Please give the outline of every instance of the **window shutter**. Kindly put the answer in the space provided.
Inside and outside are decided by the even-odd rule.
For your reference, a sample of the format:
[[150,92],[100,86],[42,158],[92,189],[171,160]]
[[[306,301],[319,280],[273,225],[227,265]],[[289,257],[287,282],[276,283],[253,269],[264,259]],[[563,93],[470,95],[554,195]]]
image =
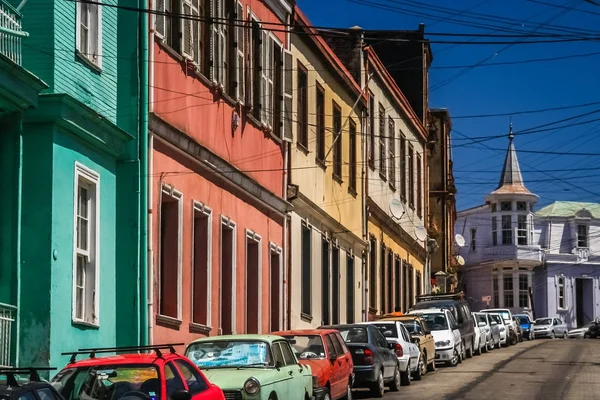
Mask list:
[[193,60],[193,52],[194,54],[193,46],[192,19],[188,18],[192,14],[192,4],[190,0],[183,0],[183,14],[188,17],[184,18],[181,18],[182,24],[182,45],[183,55]]
[[243,6],[239,1],[237,4],[236,20],[238,25],[235,29],[236,36],[235,41],[237,49],[236,64],[236,83],[235,81],[236,89],[236,99],[243,104],[245,97],[244,61],[245,37],[246,25],[244,19]]
[[266,94],[266,109],[265,118],[268,126],[272,128],[274,125],[274,103],[277,99],[274,92],[274,72],[275,68],[274,63],[274,59],[275,41],[271,36],[267,36],[268,43],[268,47],[267,51],[265,64],[267,80],[266,87],[267,87]]
[[155,14],[155,29],[156,35],[163,39],[165,38],[165,0],[156,0],[155,7],[157,14]]
[[208,3],[209,7],[208,14],[209,18],[207,20],[207,24],[209,24],[208,28],[208,32],[210,32],[208,40],[209,56],[209,79],[215,81],[216,79],[218,65],[217,53],[218,45],[217,41],[218,35],[218,21],[214,20],[217,15],[217,7],[219,0],[209,0]]
[[260,76],[261,81],[260,84],[260,110],[261,122],[266,125],[267,124],[267,120],[266,116],[267,112],[267,78],[268,68],[267,57],[269,45],[268,42],[268,36],[266,31],[261,29],[261,40],[260,45],[261,55],[260,59],[262,64],[259,66]]
[[283,59],[284,63],[282,72],[283,76],[283,102],[282,123],[283,139],[289,141],[293,140],[292,128],[293,126],[293,117],[292,113],[293,101],[293,56],[291,52],[284,49]]
[[194,19],[191,21],[192,37],[192,59],[196,65],[200,66],[201,60],[201,55],[200,34],[201,24],[199,19],[201,18],[200,10],[201,8],[201,0],[192,0],[192,15]]
[[245,78],[244,82],[245,84],[245,104],[250,109],[253,104],[253,84],[254,58],[253,52],[254,50],[253,43],[254,45],[254,34],[255,24],[251,17],[250,12],[248,12],[248,29],[245,30],[244,38],[245,42],[244,46],[245,50]]

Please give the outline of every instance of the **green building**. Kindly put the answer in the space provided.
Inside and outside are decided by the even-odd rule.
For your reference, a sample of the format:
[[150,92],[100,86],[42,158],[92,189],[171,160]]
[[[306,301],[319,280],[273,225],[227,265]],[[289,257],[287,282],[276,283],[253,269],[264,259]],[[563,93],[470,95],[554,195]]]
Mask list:
[[0,172],[3,177],[3,194],[0,198],[0,365],[38,366],[47,365],[61,368],[69,359],[60,353],[80,348],[130,345],[145,342],[147,333],[146,271],[147,155],[147,95],[147,15],[111,6],[148,7],[140,1],[105,1],[105,5],[65,0],[32,0],[19,3],[0,0]]

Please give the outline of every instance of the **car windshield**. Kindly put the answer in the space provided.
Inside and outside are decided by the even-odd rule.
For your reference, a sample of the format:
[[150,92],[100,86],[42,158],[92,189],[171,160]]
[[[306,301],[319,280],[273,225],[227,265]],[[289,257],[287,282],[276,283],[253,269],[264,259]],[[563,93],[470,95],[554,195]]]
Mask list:
[[550,318],[543,318],[539,319],[536,319],[535,321],[535,325],[551,325],[552,323],[552,319]]
[[523,316],[517,316],[513,318],[515,318],[519,324],[529,324],[530,322],[528,318]]
[[194,363],[199,367],[204,369],[211,368],[226,368],[239,367],[262,366],[272,366],[272,359],[268,343],[261,341],[243,341],[221,340],[214,341],[205,341],[193,343],[186,349],[185,355]]
[[487,319],[485,315],[480,314],[476,314],[476,318],[478,322],[482,322],[486,323],[487,326]]
[[366,327],[339,327],[337,328],[341,335],[343,339],[346,343],[368,343],[368,336]]
[[74,368],[63,370],[51,380],[52,385],[59,391],[66,400],[116,400],[122,398],[138,398],[142,400],[160,400],[161,386],[158,370],[155,365],[109,365],[101,366]]
[[381,333],[384,337],[388,338],[398,338],[399,336],[397,328],[395,323],[377,323],[379,324],[374,324],[374,325]]
[[445,314],[441,313],[430,313],[428,314],[420,314],[421,318],[424,320],[428,330],[433,331],[439,331],[448,329],[448,322]]
[[403,324],[411,335],[423,335],[423,331],[420,324],[415,320],[412,320],[408,321],[402,321]]
[[290,341],[292,347],[298,359],[311,359],[322,358],[326,357],[322,337],[318,335],[287,335],[283,337]]

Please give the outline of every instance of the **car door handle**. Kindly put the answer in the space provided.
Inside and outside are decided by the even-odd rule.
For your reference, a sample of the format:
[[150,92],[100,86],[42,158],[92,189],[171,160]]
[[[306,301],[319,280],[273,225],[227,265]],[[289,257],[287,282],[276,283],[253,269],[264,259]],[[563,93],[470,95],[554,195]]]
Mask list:
[[290,376],[293,375],[293,371],[289,371],[289,374]]

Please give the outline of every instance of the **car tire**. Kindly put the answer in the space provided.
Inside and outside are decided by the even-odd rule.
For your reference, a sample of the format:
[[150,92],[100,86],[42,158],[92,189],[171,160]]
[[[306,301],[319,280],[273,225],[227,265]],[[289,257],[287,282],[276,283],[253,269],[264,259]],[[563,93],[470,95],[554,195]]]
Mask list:
[[457,367],[457,365],[461,362],[459,361],[460,357],[458,350],[458,349],[455,348],[454,351],[453,356],[449,362],[449,365],[452,367]]
[[564,339],[568,339],[568,333],[565,331],[563,334],[562,338]]
[[589,339],[590,337],[589,333],[586,332],[583,337],[585,339]]
[[556,337],[555,333],[553,330],[550,335],[550,339],[555,339]]
[[370,393],[372,397],[381,398],[384,396],[385,388],[384,380],[383,376],[383,372],[380,370],[377,377],[377,382],[373,383],[370,389]]
[[479,356],[482,354],[482,348],[483,347],[479,346],[475,349],[474,354],[474,355]]
[[399,391],[401,386],[402,386],[402,380],[398,365],[397,367],[396,365],[394,372],[393,378],[389,385],[390,390],[394,392],[395,392]]
[[413,379],[416,381],[420,381],[425,373],[426,373],[426,369],[425,364],[423,360],[423,355],[421,354],[419,358],[417,367],[416,371],[412,374]]
[[352,387],[351,381],[350,380],[347,384],[347,386],[345,400],[353,400]]
[[411,380],[410,364],[404,372],[400,373],[400,380],[401,386],[410,386],[411,384],[412,378]]
[[432,362],[427,365],[427,370],[428,372],[432,372],[436,371],[436,367],[435,358]]
[[322,399],[323,400],[331,400],[331,396],[329,392],[329,389],[327,389]]

